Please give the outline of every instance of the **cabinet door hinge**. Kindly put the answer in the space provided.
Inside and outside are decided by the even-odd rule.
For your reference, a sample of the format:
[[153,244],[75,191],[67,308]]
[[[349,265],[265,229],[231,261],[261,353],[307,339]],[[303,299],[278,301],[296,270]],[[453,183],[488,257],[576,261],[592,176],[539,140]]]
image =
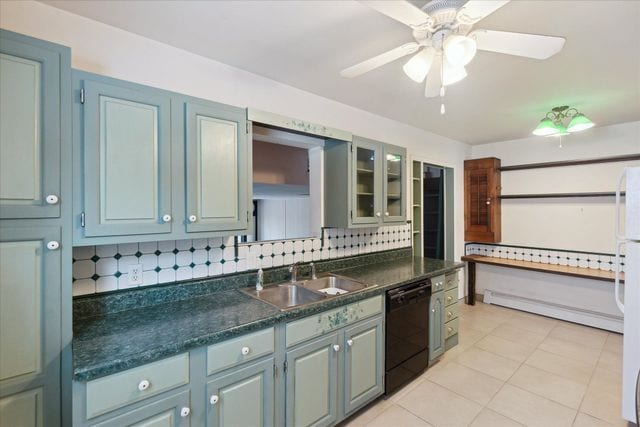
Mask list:
[[352,220],[353,218],[353,210],[350,210],[350,216]]
[[251,122],[247,121],[246,124],[246,133],[249,134],[251,129]]
[[273,365],[273,376],[274,378],[277,377],[277,367],[275,363]]
[[80,88],[80,103],[83,104],[85,103],[85,91],[83,87],[81,90]]
[[288,370],[288,362],[286,361],[284,361],[283,370],[284,373],[286,374]]
[[249,223],[250,217],[250,213],[251,212],[247,211],[247,223]]
[[80,215],[80,223],[81,227],[85,228],[85,214],[83,211]]

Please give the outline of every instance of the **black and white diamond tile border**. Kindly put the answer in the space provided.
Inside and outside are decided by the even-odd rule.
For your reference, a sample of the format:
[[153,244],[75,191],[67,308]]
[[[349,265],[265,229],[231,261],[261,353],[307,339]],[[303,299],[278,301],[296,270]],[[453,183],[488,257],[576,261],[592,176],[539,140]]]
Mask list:
[[[75,296],[198,278],[202,278],[251,270],[289,265],[295,262],[306,262],[338,258],[411,246],[411,232],[409,224],[376,228],[353,229],[325,229],[325,246],[319,238],[265,242],[240,245],[236,255],[233,236],[204,239],[196,239],[79,247],[73,248],[73,292]],[[142,264],[143,285],[130,285],[128,278],[129,265]]]
[[[597,269],[607,271],[615,271],[615,254],[594,253],[566,250],[542,249],[523,246],[513,246],[469,243],[465,248],[466,255],[479,255],[507,259],[520,260],[548,264],[587,268]],[[623,254],[620,271],[624,271],[624,256]]]

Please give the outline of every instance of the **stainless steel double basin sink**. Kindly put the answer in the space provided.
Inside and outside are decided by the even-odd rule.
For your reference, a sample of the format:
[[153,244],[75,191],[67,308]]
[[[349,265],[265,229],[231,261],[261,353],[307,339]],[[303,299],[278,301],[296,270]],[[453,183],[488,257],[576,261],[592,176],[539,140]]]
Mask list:
[[265,287],[259,291],[253,288],[246,288],[242,289],[243,292],[255,298],[273,305],[281,310],[286,310],[302,306],[327,299],[331,297],[365,289],[376,285],[369,285],[341,276],[332,274],[320,278],[301,281],[282,283]]

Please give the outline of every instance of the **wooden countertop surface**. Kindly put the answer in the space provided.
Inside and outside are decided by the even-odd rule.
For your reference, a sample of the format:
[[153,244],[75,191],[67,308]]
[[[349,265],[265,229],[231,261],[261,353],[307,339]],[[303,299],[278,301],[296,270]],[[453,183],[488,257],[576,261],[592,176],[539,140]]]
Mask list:
[[[596,269],[558,265],[549,264],[527,261],[490,257],[479,255],[468,255],[461,257],[462,261],[479,263],[498,266],[516,268],[520,269],[550,273],[560,274],[569,276],[614,282],[616,274],[612,271],[607,271]],[[624,273],[620,273],[620,282],[624,283]]]

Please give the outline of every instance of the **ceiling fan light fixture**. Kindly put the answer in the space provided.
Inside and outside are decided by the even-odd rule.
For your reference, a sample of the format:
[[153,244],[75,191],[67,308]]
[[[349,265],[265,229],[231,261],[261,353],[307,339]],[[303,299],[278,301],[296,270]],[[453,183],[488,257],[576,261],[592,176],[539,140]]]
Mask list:
[[451,64],[446,60],[443,61],[442,79],[442,83],[444,86],[448,86],[460,81],[466,77],[467,73],[464,66],[455,66]]
[[557,134],[558,130],[552,120],[548,118],[543,118],[538,125],[533,131],[532,133],[537,136],[551,136]]
[[548,136],[559,137],[569,135],[569,132],[567,132],[567,128],[561,123],[555,123],[554,126],[556,130],[555,134],[547,135]]
[[474,57],[477,50],[477,45],[475,40],[469,37],[460,35],[450,35],[444,40],[443,48],[447,61],[454,66],[466,66]]
[[567,128],[567,132],[572,133],[582,131],[590,128],[594,126],[594,123],[583,114],[578,112],[572,119],[569,124]]
[[417,83],[422,83],[425,79],[432,65],[434,57],[434,49],[428,48],[419,52],[403,65],[403,69],[405,73],[409,78]]

